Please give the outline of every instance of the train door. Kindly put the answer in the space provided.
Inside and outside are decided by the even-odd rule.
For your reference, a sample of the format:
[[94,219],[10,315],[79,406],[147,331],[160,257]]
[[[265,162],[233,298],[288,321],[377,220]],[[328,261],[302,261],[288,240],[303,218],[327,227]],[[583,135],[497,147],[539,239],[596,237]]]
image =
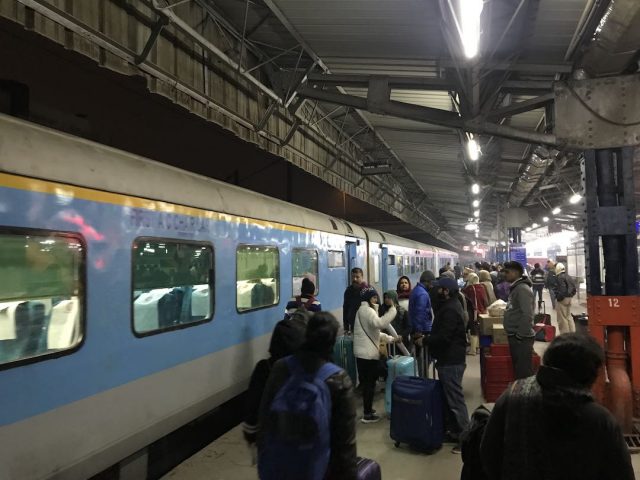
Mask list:
[[347,258],[347,275],[346,284],[348,287],[351,283],[351,269],[357,266],[357,242],[346,242],[346,249],[345,247]]
[[381,283],[383,292],[388,291],[388,247],[382,247],[381,252]]

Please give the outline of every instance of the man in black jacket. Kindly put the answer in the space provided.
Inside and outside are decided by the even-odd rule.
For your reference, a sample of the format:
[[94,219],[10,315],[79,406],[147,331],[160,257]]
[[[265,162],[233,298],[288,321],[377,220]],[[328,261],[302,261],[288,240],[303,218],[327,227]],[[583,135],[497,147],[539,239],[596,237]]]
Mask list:
[[[326,478],[333,480],[357,480],[356,433],[356,408],[352,382],[347,373],[342,369],[340,372],[331,376],[326,380],[331,396],[330,429],[330,458]],[[305,372],[313,374],[330,360],[339,328],[339,324],[333,315],[327,312],[320,312],[314,314],[309,320],[303,345],[296,355]],[[270,409],[276,395],[290,377],[290,371],[285,358],[274,364],[262,399],[259,415],[258,448],[264,448],[264,439],[266,432],[279,426],[274,424]],[[287,458],[282,458],[282,462],[287,462]]]
[[436,360],[436,366],[444,391],[447,407],[447,413],[445,421],[450,439],[458,443],[453,449],[451,453],[460,453],[459,436],[468,424],[469,418],[462,387],[463,374],[466,368],[466,338],[462,307],[458,297],[458,286],[456,280],[441,276],[439,283],[440,306],[436,314],[431,333],[427,341],[432,355]]
[[343,312],[343,324],[344,332],[352,332],[354,327],[355,317],[361,303],[360,292],[366,284],[363,284],[364,280],[363,272],[361,268],[356,267],[351,270],[351,285],[344,291]]

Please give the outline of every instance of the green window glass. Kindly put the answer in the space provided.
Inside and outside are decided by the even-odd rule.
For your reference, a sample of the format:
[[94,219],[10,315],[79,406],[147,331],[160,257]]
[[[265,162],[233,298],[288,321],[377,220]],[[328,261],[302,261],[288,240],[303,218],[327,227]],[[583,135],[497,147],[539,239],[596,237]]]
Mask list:
[[315,293],[319,293],[318,259],[318,251],[311,249],[302,249],[294,248],[292,251],[292,271],[293,293],[294,296],[301,294],[301,286],[303,278],[307,277],[313,282],[316,288]]
[[83,296],[82,281],[84,277],[84,247],[79,237],[51,232],[34,234],[26,233],[0,233],[0,288],[0,364],[38,357],[74,348],[81,342],[83,335]]
[[151,238],[135,239],[132,256],[133,276],[133,329],[137,335],[146,335],[200,323],[211,319],[213,314],[213,248],[208,244]]
[[242,312],[277,305],[279,301],[279,253],[277,247],[260,245],[240,245],[237,250],[237,311]]

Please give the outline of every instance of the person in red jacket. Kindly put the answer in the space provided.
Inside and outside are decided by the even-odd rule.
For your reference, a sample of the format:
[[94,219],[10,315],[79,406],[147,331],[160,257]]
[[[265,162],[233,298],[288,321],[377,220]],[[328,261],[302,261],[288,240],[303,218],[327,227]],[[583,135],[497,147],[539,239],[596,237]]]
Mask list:
[[469,273],[467,280],[467,285],[463,288],[463,293],[468,300],[468,304],[472,307],[473,311],[469,316],[468,329],[470,336],[470,355],[476,355],[479,344],[479,319],[477,315],[487,313],[488,301],[485,287],[479,283],[479,278],[477,274],[473,273]]

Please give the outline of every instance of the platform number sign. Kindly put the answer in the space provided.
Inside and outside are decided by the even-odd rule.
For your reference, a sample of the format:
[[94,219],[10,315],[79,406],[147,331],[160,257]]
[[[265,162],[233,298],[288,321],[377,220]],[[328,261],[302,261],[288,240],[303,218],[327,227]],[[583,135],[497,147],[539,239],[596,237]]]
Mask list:
[[619,298],[615,298],[615,297],[613,298],[609,298],[608,300],[608,304],[610,308],[620,308],[620,302]]

